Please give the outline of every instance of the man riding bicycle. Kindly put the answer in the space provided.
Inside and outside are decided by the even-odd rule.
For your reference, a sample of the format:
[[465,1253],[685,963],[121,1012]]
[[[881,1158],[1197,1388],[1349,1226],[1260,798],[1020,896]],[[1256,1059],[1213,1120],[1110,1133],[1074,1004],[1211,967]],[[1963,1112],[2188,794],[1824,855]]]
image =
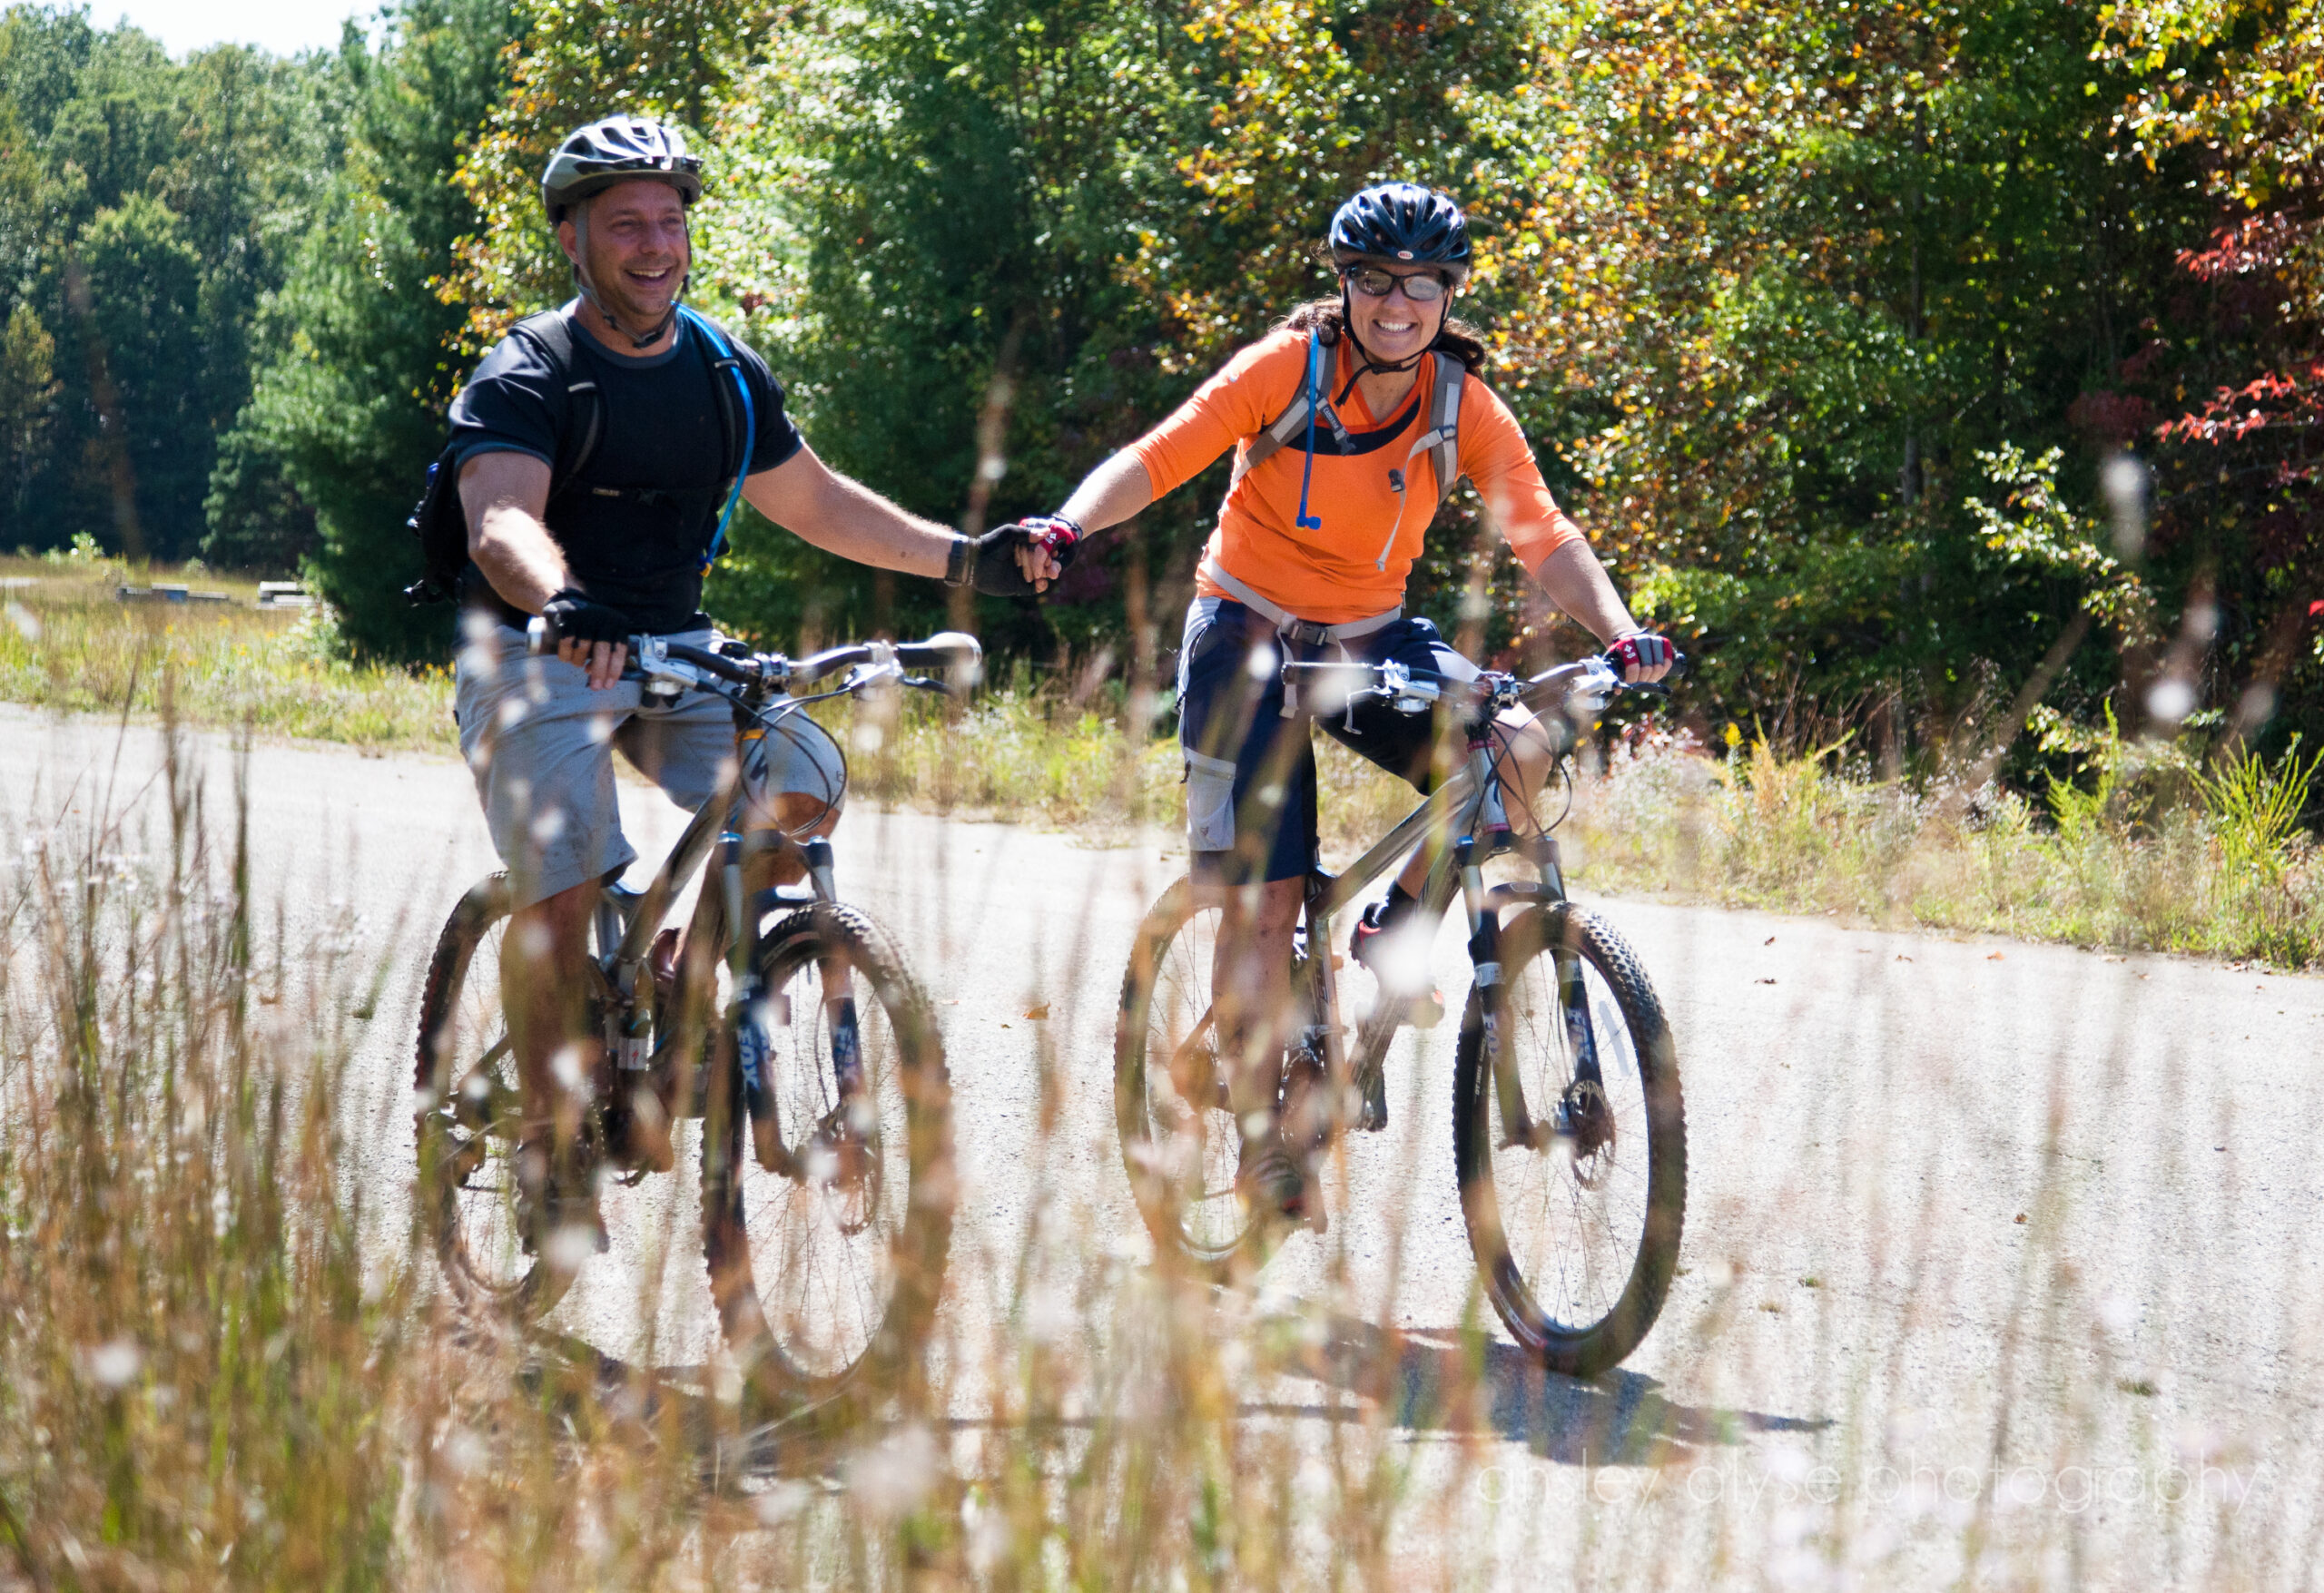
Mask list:
[[[1236,447],[1235,475],[1206,549],[1186,624],[1178,682],[1192,877],[1222,910],[1213,986],[1232,1105],[1243,1128],[1237,1183],[1246,1200],[1313,1219],[1306,1173],[1286,1145],[1275,1095],[1290,1025],[1293,939],[1306,877],[1317,863],[1315,773],[1305,713],[1287,700],[1279,665],[1286,656],[1403,664],[1415,679],[1469,680],[1478,674],[1426,620],[1403,612],[1404,586],[1438,504],[1461,475],[1470,477],[1495,525],[1553,602],[1608,644],[1630,681],[1658,681],[1671,666],[1669,644],[1635,624],[1579,529],[1552,500],[1513,414],[1474,373],[1483,352],[1472,331],[1447,314],[1472,260],[1464,217],[1450,197],[1408,182],[1365,188],[1335,212],[1327,239],[1341,292],[1296,309],[1270,336],[1241,351],[1157,428],[1090,472],[1057,516],[1090,531],[1125,521]],[[1317,718],[1334,738],[1426,792],[1432,783],[1436,730],[1431,720],[1372,701]],[[1385,997],[1427,1006],[1423,955],[1383,955],[1414,910],[1433,857],[1423,845],[1354,929],[1352,953],[1380,974]],[[1549,741],[1521,710],[1500,722],[1498,759],[1512,827],[1530,833],[1541,828],[1530,808],[1552,763]]]
[[[696,807],[721,786],[734,744],[729,705],[709,693],[650,702],[623,675],[628,638],[644,633],[706,644],[711,621],[699,609],[703,581],[738,497],[812,545],[858,562],[1015,596],[1045,589],[1070,556],[1070,541],[1005,526],[974,541],[913,515],[822,465],[785,412],[783,390],[755,351],[680,304],[692,261],[688,210],[702,192],[701,164],[675,128],[620,115],[580,127],[559,144],[541,179],[542,203],[575,275],[576,299],[521,324],[487,355],[452,407],[452,436],[470,561],[460,580],[464,637],[456,674],[456,718],[496,847],[509,873],[513,910],[504,961],[504,1000],[524,1091],[519,1215],[527,1244],[569,1223],[603,1234],[593,1191],[570,1172],[584,1106],[603,1065],[601,1037],[584,1031],[589,932],[600,889],[635,859],[619,826],[611,756],[615,748],[683,807]],[[773,821],[795,833],[828,833],[841,782],[837,748],[804,734],[765,742]],[[645,1165],[667,1165],[667,1122],[641,1094],[628,1155]],[[536,615],[547,621],[556,656],[528,657],[526,627]]]

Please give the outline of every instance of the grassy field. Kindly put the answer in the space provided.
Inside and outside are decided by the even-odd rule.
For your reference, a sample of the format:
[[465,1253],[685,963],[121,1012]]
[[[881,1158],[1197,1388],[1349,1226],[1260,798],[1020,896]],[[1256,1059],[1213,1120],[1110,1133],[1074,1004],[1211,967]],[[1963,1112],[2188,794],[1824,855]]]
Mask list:
[[[187,723],[215,727],[250,727],[260,734],[342,742],[370,750],[454,747],[449,672],[353,665],[339,656],[328,614],[323,609],[258,609],[255,584],[193,570],[138,570],[86,553],[53,559],[1,558],[0,699],[66,711],[153,716],[169,708]],[[226,603],[123,602],[114,595],[121,585],[146,585],[158,579],[227,595]]]
[[[2317,761],[2294,751],[2271,767],[2245,757],[2209,774],[2153,749],[2101,745],[2094,789],[2061,785],[2038,804],[1994,784],[1966,792],[1946,780],[1883,782],[1830,752],[1787,752],[1763,741],[1740,739],[1718,756],[1680,737],[1649,732],[1584,758],[1573,771],[1571,815],[1559,831],[1577,888],[1846,918],[1888,927],[1987,932],[2107,949],[2182,951],[2300,969],[2324,963],[2324,852],[2299,821],[2324,798]],[[1176,825],[1181,813],[1176,741],[1164,738],[1133,755],[1113,718],[1022,691],[991,696],[953,722],[935,704],[918,704],[856,764],[866,789],[888,800],[1083,828],[1099,834],[1138,821]],[[1412,808],[1414,793],[1326,738],[1316,737],[1325,860],[1351,859]]]
[[[2313,757],[2197,769],[2181,751],[2099,740],[2090,752],[2093,778],[2033,801],[1998,787],[1965,792],[1942,779],[1884,783],[1838,749],[1788,751],[1749,737],[1713,750],[1659,733],[1628,740],[1579,775],[1567,837],[1572,874],[1582,888],[1850,917],[1890,926],[1984,931],[2106,948],[2179,950],[2301,968],[2324,961],[2324,858],[2308,830],[2324,793]],[[62,559],[0,560],[8,624],[0,627],[0,699],[74,711],[152,715],[167,707],[189,723],[385,749],[453,750],[449,672],[352,665],[338,655],[326,615],[256,610],[249,585],[176,571],[173,577],[229,593],[231,604],[123,604],[113,587],[138,575],[86,554]],[[844,704],[824,716],[851,742],[858,796],[998,820],[1069,827],[1100,839],[1179,820],[1178,760],[1168,737],[1133,745],[1118,691],[1080,702],[1021,674],[960,710],[917,697],[883,718]],[[1408,792],[1324,738],[1318,738],[1327,852],[1351,856],[1407,808]]]

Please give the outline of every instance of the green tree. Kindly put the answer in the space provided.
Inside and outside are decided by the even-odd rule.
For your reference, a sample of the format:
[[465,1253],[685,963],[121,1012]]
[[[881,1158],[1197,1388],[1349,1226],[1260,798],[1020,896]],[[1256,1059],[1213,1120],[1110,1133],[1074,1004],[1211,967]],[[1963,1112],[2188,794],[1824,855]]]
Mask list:
[[159,557],[183,557],[200,544],[215,441],[249,395],[250,331],[261,297],[280,283],[290,244],[304,230],[335,152],[326,68],[312,60],[284,62],[233,46],[172,62],[152,38],[132,28],[97,31],[83,10],[17,5],[0,15],[0,309],[25,309],[64,345],[54,364],[55,420],[15,458],[18,473],[0,536],[37,545],[91,530]]
[[2215,690],[2238,733],[2324,738],[2324,8],[2311,0],[2230,0],[2224,4],[2144,0],[2105,7],[2103,53],[2135,74],[2119,113],[2142,163],[2158,171],[2192,153],[2213,208],[2206,246],[2187,250],[2176,295],[2182,312],[2119,382],[2159,417],[2156,542],[2164,549],[2193,547],[2210,576],[2219,620]]
[[120,206],[99,211],[78,237],[65,270],[88,380],[88,405],[75,416],[82,495],[106,498],[118,544],[134,556],[180,557],[191,550],[212,449],[200,399],[206,359],[200,332],[201,261],[176,214],[153,198],[133,192]]
[[54,405],[60,387],[54,378],[55,342],[30,304],[19,302],[10,313],[4,332],[0,332],[0,467],[10,484],[10,513],[22,512],[25,487],[35,464],[46,458],[47,438],[55,420]]
[[400,657],[448,653],[453,626],[444,611],[411,609],[399,589],[418,575],[418,549],[403,526],[429,460],[441,447],[444,412],[458,382],[453,343],[466,313],[438,288],[453,265],[456,243],[481,221],[450,180],[472,133],[502,91],[500,54],[514,23],[502,0],[410,0],[394,13],[389,35],[372,56],[351,30],[340,58],[350,79],[350,146],[345,172],[329,189],[320,222],[301,241],[286,283],[266,309],[263,344],[271,351],[224,454],[232,473],[213,480],[212,514],[222,537],[271,492],[252,459],[271,457],[317,520],[311,571],[358,648]]

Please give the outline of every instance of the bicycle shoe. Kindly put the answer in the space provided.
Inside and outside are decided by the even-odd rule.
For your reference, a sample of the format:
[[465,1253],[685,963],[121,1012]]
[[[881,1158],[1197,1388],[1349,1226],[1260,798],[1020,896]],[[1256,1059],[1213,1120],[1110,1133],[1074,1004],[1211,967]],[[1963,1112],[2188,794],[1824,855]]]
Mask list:
[[[1350,955],[1381,981],[1384,998],[1387,998],[1390,978],[1374,960],[1385,949],[1382,939],[1400,929],[1408,921],[1416,904],[1407,898],[1397,903],[1393,900],[1368,904],[1351,934]],[[1441,997],[1432,987],[1402,997],[1403,1008],[1399,1021],[1419,1029],[1432,1028],[1443,1020],[1444,1009]]]
[[1271,1210],[1290,1220],[1305,1224],[1320,1234],[1326,1231],[1327,1220],[1319,1191],[1314,1189],[1277,1135],[1271,1132],[1258,1140],[1245,1139],[1240,1149],[1236,1188],[1248,1208],[1261,1212]]

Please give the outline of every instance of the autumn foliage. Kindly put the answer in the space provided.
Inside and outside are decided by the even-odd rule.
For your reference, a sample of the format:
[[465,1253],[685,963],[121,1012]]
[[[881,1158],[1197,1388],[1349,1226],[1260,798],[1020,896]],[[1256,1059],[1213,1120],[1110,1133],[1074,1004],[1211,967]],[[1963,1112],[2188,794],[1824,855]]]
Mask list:
[[[1702,660],[1691,710],[1713,720],[1859,719],[1892,761],[1976,742],[2053,653],[2043,693],[2067,718],[2268,739],[2324,732],[2315,442],[2319,408],[2318,6],[2188,0],[2094,10],[2043,0],[1719,0],[1685,7],[1652,0],[1314,0],[818,5],[536,0],[496,107],[458,174],[483,221],[438,290],[466,310],[468,349],[566,288],[529,192],[540,159],[565,127],[622,105],[678,119],[714,152],[694,292],[771,352],[817,449],[922,512],[958,518],[984,457],[990,514],[1040,510],[1298,300],[1329,289],[1313,244],[1336,200],[1365,180],[1409,176],[1452,190],[1476,219],[1480,262],[1463,313],[1489,328],[1491,379],[1519,410],[1553,480],[1637,604]],[[984,616],[1003,649],[1157,669],[1216,501],[1206,479],[1099,544],[1049,608]],[[938,596],[841,565],[754,525],[713,595],[733,620],[773,634],[934,618]],[[1585,644],[1544,608],[1462,496],[1439,520],[1413,596],[1503,658]],[[2101,467],[2126,449],[2146,466],[2141,502],[2109,506]],[[2193,680],[2197,705],[2156,716],[2152,687],[2171,670]]]

